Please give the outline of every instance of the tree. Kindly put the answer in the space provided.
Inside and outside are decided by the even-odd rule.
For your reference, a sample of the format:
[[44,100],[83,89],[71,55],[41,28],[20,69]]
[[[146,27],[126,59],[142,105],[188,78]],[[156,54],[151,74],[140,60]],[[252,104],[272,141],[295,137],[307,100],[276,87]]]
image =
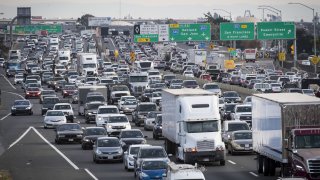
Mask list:
[[171,19],[167,19],[165,23],[166,24],[177,24],[179,23],[175,20],[170,18]]
[[94,17],[94,16],[90,14],[86,14],[82,16],[80,16],[82,17],[77,19],[77,23],[79,23],[87,28],[89,27],[89,25],[88,21],[89,17]]
[[229,20],[225,19],[219,15],[215,14],[214,16],[209,12],[208,12],[204,14],[206,21],[206,22],[211,24],[211,35],[212,33],[211,39],[214,40],[220,40],[220,23],[225,22],[230,22]]

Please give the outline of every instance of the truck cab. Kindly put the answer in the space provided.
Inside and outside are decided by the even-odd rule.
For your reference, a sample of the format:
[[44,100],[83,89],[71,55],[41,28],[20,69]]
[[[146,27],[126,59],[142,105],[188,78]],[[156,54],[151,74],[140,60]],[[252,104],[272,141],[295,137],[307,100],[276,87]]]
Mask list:
[[198,168],[196,164],[195,166],[188,164],[176,164],[172,162],[169,162],[168,164],[166,173],[163,175],[163,179],[166,180],[174,180],[178,179],[191,180],[205,180],[204,174],[202,173],[203,169]]
[[131,73],[128,80],[129,82],[129,87],[132,95],[133,94],[135,96],[140,96],[144,91],[144,90],[149,88],[148,83],[148,74],[146,73]]

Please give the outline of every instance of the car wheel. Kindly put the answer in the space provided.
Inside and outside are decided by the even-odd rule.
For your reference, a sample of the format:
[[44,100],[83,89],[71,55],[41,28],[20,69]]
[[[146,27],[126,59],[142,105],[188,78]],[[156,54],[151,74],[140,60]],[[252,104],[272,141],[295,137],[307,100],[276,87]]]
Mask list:
[[220,166],[225,166],[225,160],[220,160]]
[[32,110],[29,114],[29,115],[33,115],[33,111]]
[[55,143],[58,144],[60,144],[60,140],[56,139],[55,138]]
[[44,129],[47,129],[47,125],[44,125]]
[[11,113],[12,117],[13,116],[17,115],[15,113]]

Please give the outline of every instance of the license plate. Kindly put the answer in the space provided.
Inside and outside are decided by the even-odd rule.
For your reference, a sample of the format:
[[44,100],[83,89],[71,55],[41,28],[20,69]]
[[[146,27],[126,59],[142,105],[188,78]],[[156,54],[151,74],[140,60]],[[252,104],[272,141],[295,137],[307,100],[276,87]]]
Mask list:
[[113,159],[113,156],[107,156],[108,159]]
[[249,146],[249,144],[245,144],[245,147],[248,148]]
[[73,139],[68,139],[69,142],[73,142],[75,140]]
[[208,162],[209,160],[209,158],[204,158],[203,161]]
[[249,147],[245,147],[245,150],[250,150],[250,148]]

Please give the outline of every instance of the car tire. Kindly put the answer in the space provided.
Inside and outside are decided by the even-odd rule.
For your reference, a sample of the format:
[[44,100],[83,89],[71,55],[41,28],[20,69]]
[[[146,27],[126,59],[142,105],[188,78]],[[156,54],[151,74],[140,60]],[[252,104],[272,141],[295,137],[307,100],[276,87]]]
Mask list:
[[56,139],[55,140],[56,145],[57,144],[61,144],[60,140]]
[[270,162],[268,158],[263,158],[263,174],[264,176],[268,176],[270,172],[270,166],[269,162]]
[[261,155],[257,155],[256,166],[257,166],[257,170],[258,174],[264,173],[263,172],[263,157]]
[[225,166],[225,160],[223,159],[224,160],[220,160],[219,164],[220,162],[220,166]]
[[33,111],[32,110],[29,114],[29,115],[33,115]]
[[16,114],[15,113],[11,113],[12,116],[16,116]]
[[44,125],[44,129],[47,129],[47,127],[48,126]]

